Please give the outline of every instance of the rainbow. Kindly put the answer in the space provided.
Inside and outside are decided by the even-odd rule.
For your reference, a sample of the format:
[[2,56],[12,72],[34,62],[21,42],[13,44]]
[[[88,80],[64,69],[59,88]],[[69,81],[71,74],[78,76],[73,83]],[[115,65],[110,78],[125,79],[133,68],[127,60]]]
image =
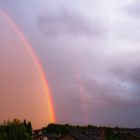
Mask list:
[[20,40],[21,40],[23,44],[26,48],[28,52],[31,56],[37,69],[41,79],[44,90],[45,94],[46,92],[48,102],[48,106],[49,110],[50,120],[52,123],[55,122],[55,113],[53,104],[53,100],[52,99],[50,90],[48,82],[46,79],[46,78],[41,65],[36,55],[32,49],[31,45],[29,43],[22,32],[20,30],[14,21],[1,9],[0,10],[0,15],[3,19],[4,17],[4,19],[14,31],[18,36]]

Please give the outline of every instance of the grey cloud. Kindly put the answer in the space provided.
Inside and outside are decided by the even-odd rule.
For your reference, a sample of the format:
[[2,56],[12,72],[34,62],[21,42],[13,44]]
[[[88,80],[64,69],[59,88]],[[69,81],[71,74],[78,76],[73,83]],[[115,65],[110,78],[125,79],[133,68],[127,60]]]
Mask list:
[[81,35],[85,34],[89,36],[98,36],[102,37],[103,33],[104,33],[104,29],[101,24],[101,23],[96,20],[94,21],[96,22],[92,22],[87,18],[83,16],[79,15],[75,13],[70,12],[67,10],[62,10],[57,13],[58,14],[50,15],[46,15],[48,14],[38,16],[37,19],[38,25],[41,31],[47,36],[54,36],[66,34],[77,35]]
[[138,84],[140,83],[140,61],[139,63],[140,56],[139,58],[140,51],[134,51],[136,52],[124,53],[126,54],[122,56],[121,55],[119,59],[122,61],[115,60],[117,59],[114,60],[114,64],[112,68],[111,67],[111,71],[115,74],[117,74],[114,76],[120,76],[117,78],[119,78],[123,81],[131,81],[131,83]]
[[140,17],[140,1],[138,0],[134,0],[134,1],[130,3],[124,8],[126,12],[130,15],[134,17],[138,17],[136,18]]
[[[138,50],[137,52],[133,53],[132,52],[126,55],[120,56],[120,58],[118,58],[122,61],[114,60],[111,66],[110,67],[109,71],[110,75],[113,79],[115,81],[117,81],[118,85],[124,90],[120,90],[120,94],[122,91],[122,96],[124,93],[124,95],[129,98],[125,98],[128,100],[124,100],[122,103],[122,105],[135,106],[140,106],[140,92],[139,94],[140,89],[139,84],[140,86],[140,64],[138,60],[140,59],[139,54]],[[118,103],[120,103],[119,101]]]
[[[129,94],[131,94],[131,92],[125,88],[125,87],[120,84],[113,83],[113,81],[109,81],[105,83],[98,83],[98,85],[94,86],[92,90],[89,92],[93,94],[92,95],[90,99],[90,105],[93,104],[97,106],[98,104],[98,106],[102,106],[102,107],[104,106],[109,107],[107,106],[116,107],[124,107],[122,108],[133,106],[138,106],[136,107],[140,106],[140,98],[138,98],[137,94],[132,96],[132,98]],[[91,88],[90,86],[89,88]],[[130,96],[130,98],[128,97]],[[92,103],[91,101],[92,99]]]
[[140,38],[139,33],[140,35],[140,27],[139,23],[140,15],[140,1],[136,0],[132,0],[134,1],[129,2],[120,8],[119,11],[121,15],[120,14],[120,19],[114,24],[114,26],[115,24],[114,29],[115,38],[116,36],[118,40],[119,38],[119,40],[128,42],[133,43],[139,43]]

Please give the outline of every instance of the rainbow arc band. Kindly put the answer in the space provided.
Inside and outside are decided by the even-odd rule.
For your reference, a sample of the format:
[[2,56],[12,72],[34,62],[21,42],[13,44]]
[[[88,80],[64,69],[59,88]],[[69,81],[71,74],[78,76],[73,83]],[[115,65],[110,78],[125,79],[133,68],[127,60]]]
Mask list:
[[55,122],[55,113],[53,104],[53,100],[52,99],[50,90],[48,82],[45,77],[45,75],[43,71],[42,67],[36,55],[32,49],[31,45],[29,43],[24,35],[20,30],[14,21],[9,16],[6,12],[1,9],[0,10],[0,16],[5,20],[18,36],[20,40],[21,40],[23,44],[26,48],[28,52],[31,56],[37,69],[41,79],[44,90],[44,92],[45,92],[47,96],[48,104],[49,112],[50,122],[53,123]]

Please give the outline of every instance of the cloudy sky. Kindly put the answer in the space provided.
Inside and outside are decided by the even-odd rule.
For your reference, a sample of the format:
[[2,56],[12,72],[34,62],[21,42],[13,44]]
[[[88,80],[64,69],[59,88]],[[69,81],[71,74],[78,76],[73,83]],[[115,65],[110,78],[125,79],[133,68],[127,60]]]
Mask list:
[[[91,124],[130,127],[140,127],[140,60],[140,0],[134,0],[70,0],[72,1],[63,0],[0,0],[0,8],[4,10],[16,23],[31,44],[32,48],[37,55],[50,85],[56,114],[56,120],[58,123]],[[43,125],[47,120],[47,112],[46,101],[35,70],[30,58],[22,47],[19,48],[20,41],[17,38],[6,22],[0,16],[0,64],[3,68],[0,68],[0,75],[4,79],[0,78],[1,87],[0,92],[1,111],[6,110],[0,118],[2,120],[11,118],[16,116],[22,118],[30,118],[36,127]],[[18,101],[21,105],[17,111]],[[4,82],[2,81],[6,81],[4,86],[2,86]]]

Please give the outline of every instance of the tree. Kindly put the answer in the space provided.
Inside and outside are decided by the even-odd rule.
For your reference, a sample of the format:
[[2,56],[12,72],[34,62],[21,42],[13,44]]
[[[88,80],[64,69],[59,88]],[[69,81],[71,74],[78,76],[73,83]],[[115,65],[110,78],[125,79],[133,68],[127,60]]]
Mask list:
[[26,128],[28,133],[31,135],[32,135],[32,126],[30,121],[28,122],[27,123],[25,119],[23,123],[25,127]]
[[31,136],[32,134],[32,127],[31,122],[28,122],[26,127],[27,131]]
[[16,120],[10,121],[4,122],[4,123],[0,125],[0,140],[32,140],[32,136],[28,133],[26,127],[25,128],[24,123],[19,120],[15,119]]
[[52,124],[49,124],[46,128],[47,133],[53,133],[57,135],[58,135],[61,134],[59,135],[66,134],[68,133],[70,128],[69,129],[69,125],[65,125],[57,124],[50,123]]

